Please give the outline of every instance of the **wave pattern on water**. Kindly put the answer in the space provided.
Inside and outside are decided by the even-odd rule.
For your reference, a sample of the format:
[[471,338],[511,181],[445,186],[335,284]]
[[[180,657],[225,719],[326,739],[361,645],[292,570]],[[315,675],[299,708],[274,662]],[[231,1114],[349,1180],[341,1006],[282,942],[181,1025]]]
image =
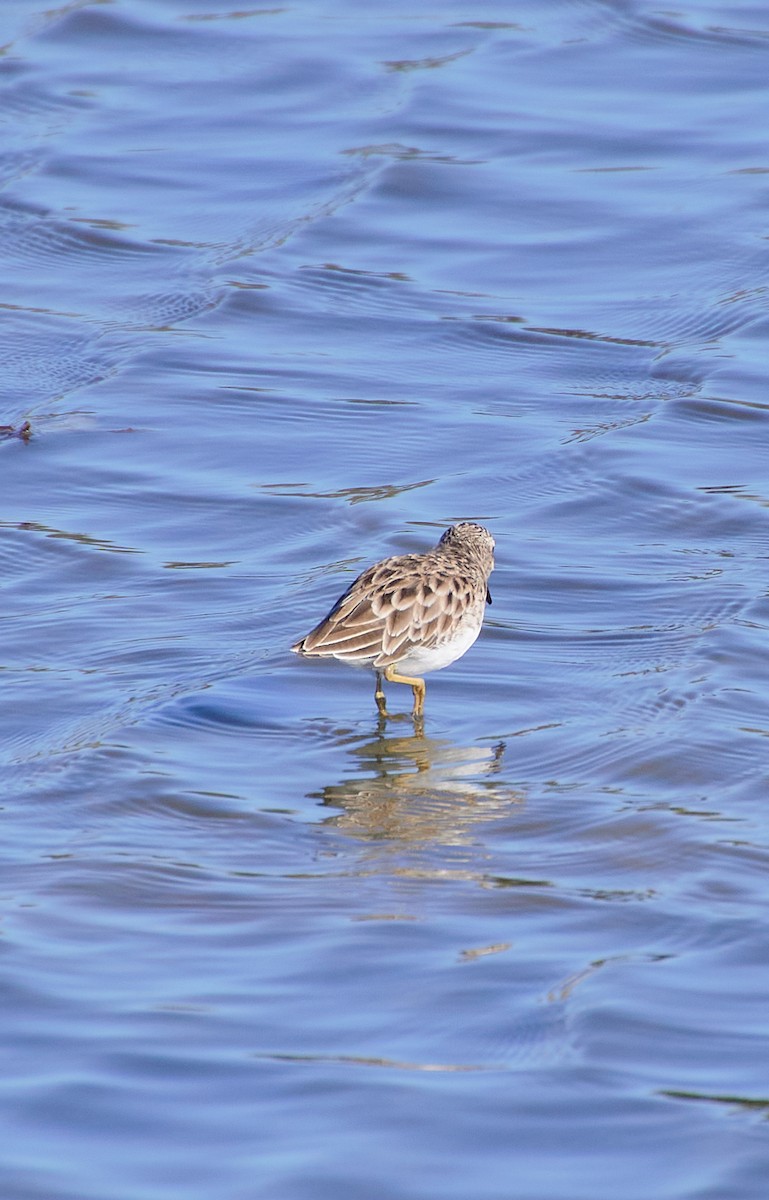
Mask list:
[[[0,91],[0,305],[2,378],[0,536],[5,1022],[11,1053],[0,1110],[9,1135],[1,1194],[44,1200],[283,1195],[299,1200],[349,1195],[492,1200],[515,1186],[531,1200],[551,1200],[568,1179],[570,1200],[684,1200],[708,1192],[764,1200],[768,1158],[751,1124],[764,1106],[767,702],[766,269],[766,12],[708,0],[682,13],[605,0],[509,5],[367,10],[350,0],[238,10],[179,0],[75,3],[44,11],[27,0],[7,0]],[[428,679],[425,730],[410,720],[408,688],[392,689],[393,721],[378,721],[370,674],[298,660],[288,649],[370,561],[423,549],[462,516],[488,522],[498,542],[492,605],[480,640],[462,660]]]

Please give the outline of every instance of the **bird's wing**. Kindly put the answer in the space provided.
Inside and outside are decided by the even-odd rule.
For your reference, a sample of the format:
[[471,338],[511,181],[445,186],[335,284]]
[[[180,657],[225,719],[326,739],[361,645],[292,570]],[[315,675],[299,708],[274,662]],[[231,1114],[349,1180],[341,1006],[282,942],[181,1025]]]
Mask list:
[[471,587],[438,562],[430,563],[424,555],[406,555],[387,559],[363,572],[334,606],[322,622],[294,647],[301,653],[334,657],[351,661],[366,661],[383,668],[397,662],[416,646],[431,647],[445,640],[452,628],[472,603]]

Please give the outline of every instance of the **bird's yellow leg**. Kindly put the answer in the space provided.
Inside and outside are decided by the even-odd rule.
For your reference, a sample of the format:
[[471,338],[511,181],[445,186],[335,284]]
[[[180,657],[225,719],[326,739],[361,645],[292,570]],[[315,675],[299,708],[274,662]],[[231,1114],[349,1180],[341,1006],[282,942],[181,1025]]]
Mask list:
[[413,689],[414,699],[413,716],[419,717],[423,716],[425,691],[426,689],[424,680],[419,678],[406,676],[398,674],[394,665],[390,665],[385,668],[384,677],[388,682],[399,683],[410,685]]
[[382,684],[382,674],[377,671],[376,674],[375,699],[380,717],[385,717],[388,715],[386,709],[386,699]]

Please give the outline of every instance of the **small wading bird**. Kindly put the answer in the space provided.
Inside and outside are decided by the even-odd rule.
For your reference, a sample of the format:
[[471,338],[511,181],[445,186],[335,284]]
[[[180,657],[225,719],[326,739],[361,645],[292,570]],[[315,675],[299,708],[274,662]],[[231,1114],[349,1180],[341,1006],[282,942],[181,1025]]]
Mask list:
[[383,680],[411,685],[414,697],[413,717],[423,716],[425,690],[424,675],[452,664],[473,645],[481,630],[486,603],[492,603],[487,581],[494,567],[494,539],[484,526],[464,521],[448,528],[434,547],[426,552],[389,557],[368,568],[355,580],[318,625],[290,648],[306,657],[328,657],[376,672],[375,700],[381,717],[387,716]]

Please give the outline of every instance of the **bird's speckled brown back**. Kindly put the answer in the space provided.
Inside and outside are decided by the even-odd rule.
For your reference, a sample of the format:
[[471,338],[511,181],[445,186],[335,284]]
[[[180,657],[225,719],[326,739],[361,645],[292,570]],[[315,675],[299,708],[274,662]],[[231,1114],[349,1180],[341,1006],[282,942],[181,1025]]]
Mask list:
[[303,655],[330,657],[379,669],[399,662],[417,648],[427,651],[444,645],[470,627],[480,629],[488,596],[487,581],[493,567],[494,539],[484,527],[467,521],[448,528],[436,546],[422,554],[409,554],[387,558],[364,571],[351,585],[325,618],[291,649]]

